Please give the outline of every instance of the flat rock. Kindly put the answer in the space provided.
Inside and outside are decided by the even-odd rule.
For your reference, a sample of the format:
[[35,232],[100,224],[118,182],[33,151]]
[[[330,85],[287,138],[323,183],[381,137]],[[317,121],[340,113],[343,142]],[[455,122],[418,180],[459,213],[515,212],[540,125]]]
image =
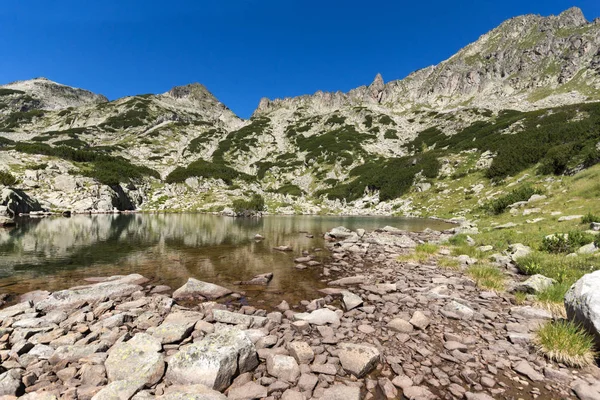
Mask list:
[[270,375],[287,382],[294,383],[297,381],[300,375],[300,369],[298,364],[294,358],[292,357],[278,354],[267,357],[267,371]]
[[148,280],[139,274],[132,274],[103,282],[93,284],[75,287],[53,293],[45,299],[36,304],[36,309],[43,311],[58,310],[73,310],[82,306],[86,303],[95,303],[105,299],[124,297],[143,289],[141,285]]
[[243,373],[253,370],[258,364],[258,360],[255,347],[247,336],[237,328],[225,328],[207,336],[199,342],[181,348],[179,352],[170,358],[165,378],[176,384],[190,385],[201,384],[213,389],[221,391],[228,387],[236,373]]
[[249,382],[241,386],[229,390],[227,398],[230,400],[257,400],[268,396],[268,392],[267,388],[254,382]]
[[526,319],[552,319],[552,313],[546,310],[529,306],[519,306],[513,307],[510,310],[511,315],[519,317]]
[[513,368],[518,373],[527,377],[533,381],[540,381],[544,380],[544,376],[540,373],[535,370],[527,361],[522,361],[513,366]]
[[174,385],[166,388],[165,393],[161,396],[157,396],[155,400],[227,400],[226,396],[201,384],[194,385]]
[[163,356],[160,352],[162,348],[160,340],[146,333],[137,333],[133,338],[126,342],[122,342],[117,344],[110,350],[109,355],[105,363],[106,370],[109,381],[131,381],[142,382],[145,386],[149,387],[159,382],[163,375],[165,370],[165,364]]
[[299,364],[309,364],[314,358],[314,353],[312,349],[308,343],[301,341],[296,341],[288,344],[287,346],[291,356],[294,357]]
[[336,384],[324,390],[321,399],[334,400],[361,400],[360,390],[358,387],[342,385],[343,384]]
[[380,356],[379,350],[375,346],[347,343],[341,343],[338,347],[339,349],[338,356],[344,370],[354,375],[358,378],[361,378],[373,370],[379,362]]
[[323,309],[318,309],[309,313],[299,313],[294,315],[295,320],[308,322],[309,324],[316,325],[323,325],[328,324],[339,325],[340,321],[339,316],[335,312],[331,310],[326,308],[321,308]]
[[327,284],[334,286],[339,286],[354,285],[364,283],[366,279],[366,277],[362,275],[356,275],[358,276],[347,277],[332,281],[331,281]]
[[396,332],[402,333],[406,333],[407,334],[412,332],[414,328],[413,329],[413,324],[401,318],[393,318],[387,325],[388,328]]
[[135,395],[138,391],[144,387],[144,381],[126,380],[119,380],[110,383],[109,385],[105,387],[92,397],[92,400],[106,400],[129,399]]
[[16,369],[12,369],[0,374],[0,396],[16,396],[20,390],[22,386],[21,379],[21,371]]
[[202,314],[194,312],[174,312],[169,314],[161,324],[157,327],[150,328],[147,332],[159,339],[162,344],[178,343],[190,335],[194,328],[195,324],[203,318]]
[[217,299],[223,297],[232,293],[232,291],[219,285],[201,281],[194,278],[188,278],[187,282],[173,293],[173,298],[177,300],[182,299],[204,298],[209,299]]
[[404,396],[410,400],[434,400],[438,398],[425,387],[421,386],[413,386],[406,388],[403,392]]

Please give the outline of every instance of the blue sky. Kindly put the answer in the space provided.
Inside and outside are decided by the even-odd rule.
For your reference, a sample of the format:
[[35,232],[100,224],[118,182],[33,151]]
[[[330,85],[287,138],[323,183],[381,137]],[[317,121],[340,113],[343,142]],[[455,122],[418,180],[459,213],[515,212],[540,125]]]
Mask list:
[[249,117],[262,97],[279,98],[323,91],[347,90],[370,82],[379,71],[386,81],[402,78],[413,71],[440,62],[510,17],[530,13],[545,15],[556,14],[572,6],[580,6],[589,21],[600,16],[600,0],[587,0],[576,3],[556,0],[453,1],[428,1],[406,2],[395,0],[224,0],[198,1],[114,0],[92,1],[73,0],[35,1],[3,1],[0,11],[0,40],[3,55],[0,59],[0,83],[42,76],[66,84],[102,93],[111,99],[133,94],[162,93],[174,86],[195,82],[203,83],[220,100],[243,118]]

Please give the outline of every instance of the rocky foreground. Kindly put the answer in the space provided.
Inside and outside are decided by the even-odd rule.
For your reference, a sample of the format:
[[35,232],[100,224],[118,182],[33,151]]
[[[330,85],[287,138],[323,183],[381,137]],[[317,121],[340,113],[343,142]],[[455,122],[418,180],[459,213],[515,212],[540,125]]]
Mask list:
[[[309,268],[323,268],[323,277],[330,280],[321,298],[291,306],[283,302],[271,312],[240,304],[241,295],[227,288],[193,279],[172,293],[168,287],[151,285],[140,275],[90,279],[93,283],[53,293],[33,292],[23,296],[20,303],[0,310],[0,398],[53,399],[273,399],[296,400],[306,399],[347,400],[370,399],[517,399],[600,398],[599,369],[575,370],[549,362],[535,352],[532,331],[554,317],[549,312],[528,305],[514,306],[512,295],[482,291],[461,272],[428,265],[398,262],[398,257],[424,241],[438,242],[446,236],[438,232],[409,233],[393,230],[368,233],[337,229],[329,235],[331,258],[325,265],[312,264],[310,255],[296,260]],[[268,284],[268,273],[242,283]]]

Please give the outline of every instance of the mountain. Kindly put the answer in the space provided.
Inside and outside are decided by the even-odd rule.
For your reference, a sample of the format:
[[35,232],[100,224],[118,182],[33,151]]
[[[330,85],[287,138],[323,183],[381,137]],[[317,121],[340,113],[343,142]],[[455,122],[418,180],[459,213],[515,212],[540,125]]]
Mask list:
[[378,74],[371,84],[347,92],[318,93],[285,99],[262,99],[249,121],[240,119],[200,84],[176,87],[164,94],[144,94],[108,101],[106,97],[39,78],[0,86],[0,170],[8,170],[19,182],[16,186],[8,177],[3,182],[19,187],[42,202],[46,208],[76,210],[157,209],[221,211],[235,200],[257,193],[266,198],[269,212],[434,213],[433,209],[416,210],[413,200],[418,193],[444,190],[444,178],[475,176],[487,185],[534,168],[545,174],[558,175],[586,168],[600,159],[596,145],[600,140],[597,128],[600,110],[600,19],[589,23],[578,8],[572,8],[556,16],[529,15],[512,18],[438,65],[421,69],[400,80],[387,82]]

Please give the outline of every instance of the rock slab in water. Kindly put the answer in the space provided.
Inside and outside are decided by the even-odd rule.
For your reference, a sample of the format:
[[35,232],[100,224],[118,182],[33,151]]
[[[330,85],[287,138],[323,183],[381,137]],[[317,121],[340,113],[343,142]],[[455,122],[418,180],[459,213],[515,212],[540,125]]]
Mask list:
[[75,287],[70,289],[58,291],[53,293],[45,299],[36,304],[36,309],[47,312],[53,310],[71,310],[80,307],[86,303],[93,303],[98,302],[106,298],[110,299],[127,296],[142,289],[141,284],[147,282],[147,279],[137,273],[125,276],[117,277],[113,279],[93,284]]
[[189,278],[187,282],[173,293],[173,299],[190,299],[202,297],[209,299],[217,299],[232,293],[232,291],[221,286],[206,282],[201,281],[194,278]]
[[166,375],[167,379],[176,384],[188,385],[201,384],[213,389],[221,391],[228,387],[237,372],[244,373],[253,370],[258,364],[258,360],[255,347],[247,336],[237,328],[225,328],[207,336],[202,340],[183,348],[170,359]]
[[565,295],[565,305],[569,319],[580,324],[594,336],[597,345],[600,346],[600,271],[596,271],[585,275],[574,284]]

